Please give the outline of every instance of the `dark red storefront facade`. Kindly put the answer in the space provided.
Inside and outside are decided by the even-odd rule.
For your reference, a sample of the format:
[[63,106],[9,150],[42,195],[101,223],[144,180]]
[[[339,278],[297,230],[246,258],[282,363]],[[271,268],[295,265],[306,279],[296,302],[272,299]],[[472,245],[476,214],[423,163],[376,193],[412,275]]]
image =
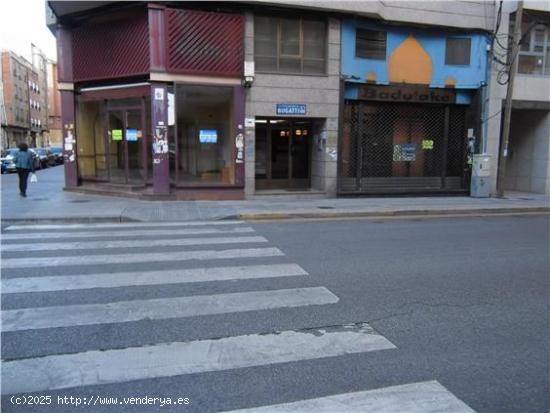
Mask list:
[[[245,95],[241,82],[244,60],[244,16],[240,13],[182,9],[155,4],[115,4],[107,9],[96,9],[58,17],[55,29],[58,43],[58,68],[61,93],[66,189],[102,191],[163,199],[168,197],[178,199],[238,199],[244,197],[244,153],[243,134]],[[50,6],[55,11],[57,2],[50,2]]]

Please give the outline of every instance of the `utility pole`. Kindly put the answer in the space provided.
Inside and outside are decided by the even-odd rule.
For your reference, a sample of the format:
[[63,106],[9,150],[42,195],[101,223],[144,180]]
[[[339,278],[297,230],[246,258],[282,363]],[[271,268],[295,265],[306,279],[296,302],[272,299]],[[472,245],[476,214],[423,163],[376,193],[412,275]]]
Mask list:
[[522,36],[521,29],[523,6],[523,0],[519,0],[515,16],[514,31],[513,35],[509,76],[506,98],[504,108],[504,118],[502,130],[502,141],[499,153],[499,157],[497,177],[497,197],[501,198],[504,197],[504,188],[506,173],[506,166],[508,155],[510,128],[514,82],[518,67],[520,42]]

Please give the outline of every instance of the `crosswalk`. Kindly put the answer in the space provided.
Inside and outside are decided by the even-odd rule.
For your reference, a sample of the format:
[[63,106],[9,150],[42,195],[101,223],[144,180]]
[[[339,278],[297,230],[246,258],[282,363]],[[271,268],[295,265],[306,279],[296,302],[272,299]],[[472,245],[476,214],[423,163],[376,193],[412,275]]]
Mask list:
[[[132,326],[143,320],[168,323],[179,320],[194,320],[210,316],[247,314],[253,312],[266,316],[280,310],[296,312],[339,305],[341,299],[328,288],[315,282],[314,276],[296,263],[288,262],[284,253],[243,221],[217,221],[213,222],[45,225],[7,227],[2,235],[2,298],[10,302],[2,308],[2,341],[16,341],[30,332],[36,337],[58,331],[68,337],[80,328],[100,328],[104,326]],[[264,331],[216,337],[201,337],[186,341],[157,341],[128,346],[108,348],[98,344],[96,348],[67,352],[46,351],[30,356],[2,357],[2,395],[74,389],[226,371],[264,366],[274,366],[385,351],[399,351],[395,345],[369,325],[351,320],[353,324],[278,331]],[[474,411],[436,381],[424,381],[340,394],[329,394],[315,399],[289,400],[285,403],[266,406],[242,406],[240,412],[377,412],[411,411],[468,412]],[[186,288],[193,285],[226,286],[233,281],[239,287],[230,291],[219,290],[188,294]],[[262,281],[279,280],[286,288],[258,289]],[[167,287],[171,294],[152,296],[147,291]],[[123,288],[140,292],[120,296]]]

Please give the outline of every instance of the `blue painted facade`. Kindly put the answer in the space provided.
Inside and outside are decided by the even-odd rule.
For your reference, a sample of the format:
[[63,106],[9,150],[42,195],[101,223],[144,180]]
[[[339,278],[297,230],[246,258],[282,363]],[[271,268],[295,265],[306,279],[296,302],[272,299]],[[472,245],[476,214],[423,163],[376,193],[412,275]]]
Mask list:
[[[356,98],[356,89],[352,83],[366,83],[368,72],[374,72],[376,85],[389,85],[388,62],[394,50],[412,34],[432,59],[432,77],[429,86],[436,88],[445,88],[445,80],[451,75],[455,80],[455,90],[465,90],[457,94],[458,103],[469,104],[469,94],[467,90],[477,89],[487,82],[487,47],[490,41],[487,34],[476,32],[467,33],[446,31],[434,29],[422,29],[384,25],[378,23],[349,19],[342,22],[342,54],[341,73],[347,82],[346,93],[346,98]],[[382,60],[356,57],[356,27],[387,32],[386,49],[386,58]],[[466,37],[471,38],[470,65],[449,65],[445,64],[446,37]]]

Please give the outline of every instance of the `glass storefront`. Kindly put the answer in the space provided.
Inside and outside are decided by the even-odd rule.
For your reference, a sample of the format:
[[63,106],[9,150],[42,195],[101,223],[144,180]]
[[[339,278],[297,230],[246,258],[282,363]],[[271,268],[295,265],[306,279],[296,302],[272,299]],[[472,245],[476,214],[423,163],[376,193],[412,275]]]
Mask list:
[[81,99],[77,102],[76,119],[76,133],[78,137],[77,149],[78,153],[77,159],[80,177],[85,180],[105,181],[118,184],[145,185],[151,181],[152,175],[152,162],[150,146],[150,100],[148,96],[122,99],[109,99],[87,100]]
[[233,88],[217,86],[181,85],[177,84],[175,88],[176,121],[170,138],[170,174],[172,182],[182,186],[222,186],[235,184],[235,144],[232,138],[233,122]]

